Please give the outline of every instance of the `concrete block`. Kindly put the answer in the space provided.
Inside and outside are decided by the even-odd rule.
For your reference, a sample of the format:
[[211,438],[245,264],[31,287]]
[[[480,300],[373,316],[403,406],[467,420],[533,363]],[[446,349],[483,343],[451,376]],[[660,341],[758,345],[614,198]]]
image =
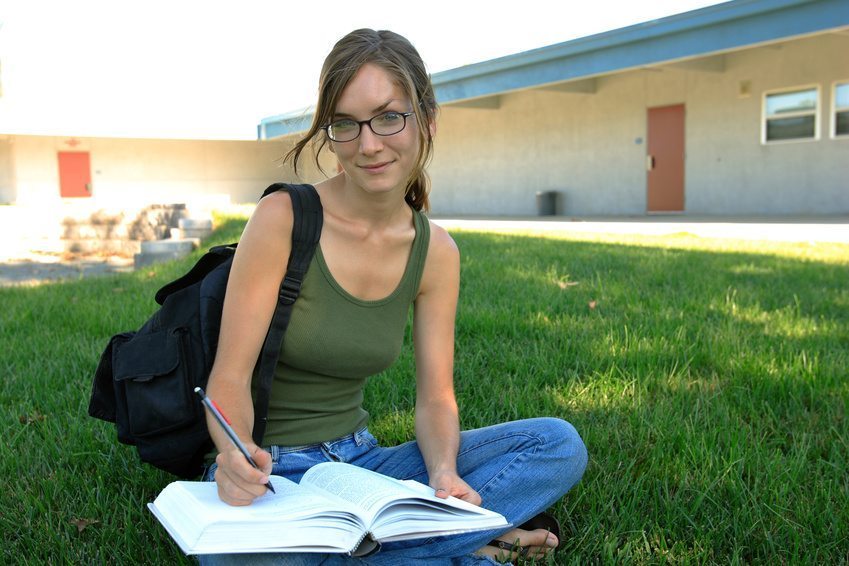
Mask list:
[[212,231],[213,227],[212,220],[207,218],[180,218],[178,222],[179,228],[186,230],[205,230]]
[[160,254],[179,253],[185,255],[192,252],[197,246],[197,242],[193,239],[173,240],[169,238],[164,240],[157,240],[143,241],[141,244],[141,254]]
[[112,239],[64,239],[61,241],[63,245],[63,250],[68,253],[87,255],[105,254],[112,255],[114,254],[128,257],[140,252],[141,247],[138,241],[110,238]]
[[186,253],[178,252],[161,252],[159,253],[143,253],[135,254],[134,259],[134,267],[136,270],[158,263],[179,259],[185,257]]
[[199,229],[201,230],[191,229],[182,229],[182,238],[197,239],[201,239],[205,238],[213,232],[211,230],[207,230]]
[[197,242],[195,247],[199,247],[202,239],[208,236],[212,232],[206,231],[185,230],[178,228],[171,228],[169,232],[171,240],[192,240]]

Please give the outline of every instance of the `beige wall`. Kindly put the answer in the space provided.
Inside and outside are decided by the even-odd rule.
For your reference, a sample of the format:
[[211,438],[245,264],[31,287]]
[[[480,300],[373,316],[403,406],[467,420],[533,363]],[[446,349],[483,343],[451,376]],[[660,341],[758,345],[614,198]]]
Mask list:
[[15,176],[14,174],[12,150],[12,137],[0,135],[0,204],[8,204],[14,202],[16,198]]
[[[298,171],[298,175],[295,175],[291,167],[287,167],[284,178],[281,181],[296,183],[308,183],[315,184],[337,174],[338,168],[338,162],[335,156],[326,148],[318,155],[318,166],[317,166],[314,152],[312,147],[308,146],[301,155]],[[297,136],[290,136],[287,142],[287,147],[292,147],[298,138]]]
[[[849,79],[849,57],[834,57],[838,53],[849,53],[849,35],[829,34],[726,54],[720,71],[695,70],[678,66],[630,71],[596,79],[596,93],[572,93],[538,89],[502,95],[498,109],[443,107],[438,129],[435,157],[430,170],[433,181],[432,201],[434,214],[534,215],[536,191],[558,191],[563,197],[561,215],[607,215],[646,214],[646,116],[648,108],[683,103],[686,109],[685,211],[689,214],[751,215],[818,214],[849,214],[849,139],[833,139],[829,136],[832,82]],[[820,140],[761,145],[761,115],[764,90],[820,84]],[[751,95],[740,97],[740,87],[747,80]]]
[[[12,191],[8,192],[18,204],[39,204],[60,202],[57,152],[62,151],[89,151],[91,161],[92,199],[67,199],[80,202],[91,200],[91,204],[110,206],[162,203],[195,202],[203,204],[255,202],[265,187],[274,182],[293,180],[292,167],[281,165],[280,159],[291,146],[283,142],[126,139],[35,136],[7,136],[7,146],[0,138],[0,167],[4,166],[4,154],[12,163],[15,174]],[[4,186],[4,174],[0,171],[0,191]],[[307,163],[306,174],[311,174],[314,168]],[[66,143],[72,139],[79,143],[73,146]]]
[[[429,170],[433,181],[432,204],[434,214],[535,215],[537,191],[558,191],[562,198],[558,212],[567,215],[641,215],[646,213],[646,116],[648,108],[683,103],[686,109],[685,209],[688,214],[748,215],[821,214],[849,214],[849,139],[831,139],[829,129],[833,81],[849,79],[849,58],[833,55],[849,52],[849,34],[828,34],[724,54],[719,70],[701,70],[674,65],[597,77],[593,94],[537,89],[501,95],[497,109],[444,107],[439,121],[434,160]],[[0,135],[0,203],[41,204],[60,203],[57,152],[68,150],[90,151],[94,203],[110,206],[182,202],[255,202],[264,187],[275,181],[298,181],[290,166],[282,167],[280,160],[293,141],[213,141],[75,138],[80,144],[71,148],[66,137]],[[771,89],[820,85],[819,140],[763,145],[761,141],[763,93]],[[305,153],[300,179],[314,183],[324,178]],[[335,158],[326,151],[321,157],[326,173],[335,172]],[[750,95],[740,96],[743,83],[748,84]],[[708,57],[695,63],[717,63]]]

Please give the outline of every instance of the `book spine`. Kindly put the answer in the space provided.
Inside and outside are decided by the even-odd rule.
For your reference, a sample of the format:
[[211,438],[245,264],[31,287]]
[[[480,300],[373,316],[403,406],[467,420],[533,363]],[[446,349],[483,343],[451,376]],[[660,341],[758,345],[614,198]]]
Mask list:
[[353,551],[349,552],[349,556],[360,558],[370,556],[374,554],[380,550],[381,546],[380,542],[377,541],[370,532],[365,532],[358,542]]

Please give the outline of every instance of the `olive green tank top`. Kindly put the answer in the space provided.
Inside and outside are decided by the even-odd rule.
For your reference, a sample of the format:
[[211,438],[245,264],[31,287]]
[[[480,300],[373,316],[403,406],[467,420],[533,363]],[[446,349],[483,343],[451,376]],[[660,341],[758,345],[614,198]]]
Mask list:
[[334,279],[318,246],[294,307],[275,372],[270,398],[267,428],[262,444],[292,446],[324,442],[347,435],[366,425],[369,414],[362,408],[363,388],[367,378],[389,368],[400,354],[410,307],[418,292],[428,248],[430,230],[427,217],[413,210],[415,236],[403,276],[397,288],[385,298],[372,301],[361,300],[347,293]]

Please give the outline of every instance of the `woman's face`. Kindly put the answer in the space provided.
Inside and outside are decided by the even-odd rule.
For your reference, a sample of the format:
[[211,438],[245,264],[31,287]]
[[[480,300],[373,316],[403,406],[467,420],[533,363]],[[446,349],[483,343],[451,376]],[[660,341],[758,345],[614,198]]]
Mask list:
[[[386,136],[376,135],[367,124],[361,124],[359,136],[355,140],[344,142],[329,142],[350,182],[368,193],[380,193],[399,192],[403,198],[407,180],[418,156],[419,140],[415,115],[406,118],[405,126],[400,132]],[[401,87],[396,83],[388,72],[378,65],[367,63],[360,68],[342,92],[332,120],[349,119],[357,122],[370,119],[387,112],[404,113],[412,111],[411,103]]]

